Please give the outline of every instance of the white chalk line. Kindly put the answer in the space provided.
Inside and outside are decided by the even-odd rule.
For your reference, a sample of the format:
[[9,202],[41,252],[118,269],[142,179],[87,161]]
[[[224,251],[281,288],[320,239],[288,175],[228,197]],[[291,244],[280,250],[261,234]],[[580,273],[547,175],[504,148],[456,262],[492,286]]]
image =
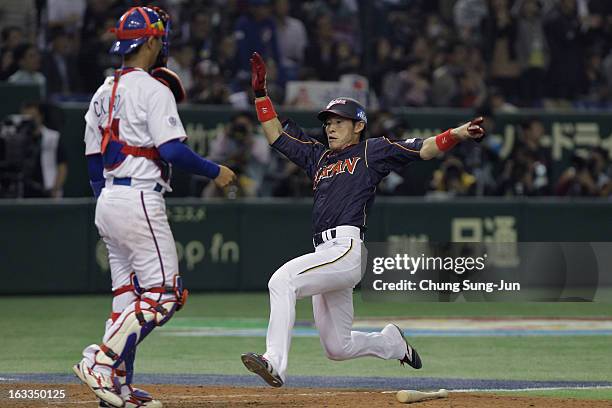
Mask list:
[[[259,398],[282,397],[324,397],[361,394],[395,394],[400,390],[389,390],[385,391],[350,391],[299,393],[276,393],[264,394],[260,393],[254,394],[225,394],[219,395],[215,394],[195,395],[168,395],[163,399],[167,401],[178,400],[199,400],[203,401],[210,400],[219,400],[224,399],[228,401],[243,398]],[[588,386],[584,387],[578,386],[570,386],[568,387],[551,387],[529,388],[501,389],[456,389],[448,390],[449,393],[488,393],[521,392],[554,391],[571,390],[595,390],[612,389],[612,386]],[[99,400],[75,401],[64,400],[62,401],[44,401],[52,405],[68,404],[77,405],[96,403]]]
[[595,390],[612,389],[612,386],[568,386],[566,387],[535,387],[527,388],[505,389],[458,389],[448,390],[449,392],[468,393],[475,393],[482,392],[486,393],[491,392],[523,392],[546,391],[551,391],[574,390]]

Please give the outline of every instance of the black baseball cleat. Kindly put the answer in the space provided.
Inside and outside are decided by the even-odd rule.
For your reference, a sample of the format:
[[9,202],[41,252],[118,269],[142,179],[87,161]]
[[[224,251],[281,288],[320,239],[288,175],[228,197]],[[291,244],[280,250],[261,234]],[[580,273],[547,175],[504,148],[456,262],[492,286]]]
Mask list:
[[279,387],[283,386],[284,382],[270,363],[263,356],[252,352],[242,354],[241,359],[246,368],[250,371],[257,374],[268,383],[271,387]]
[[399,360],[401,365],[407,364],[413,368],[418,369],[422,368],[422,362],[419,355],[416,350],[409,344],[406,338],[402,329],[398,325],[393,324],[397,329],[400,333],[406,344],[407,350],[406,354],[403,358]]

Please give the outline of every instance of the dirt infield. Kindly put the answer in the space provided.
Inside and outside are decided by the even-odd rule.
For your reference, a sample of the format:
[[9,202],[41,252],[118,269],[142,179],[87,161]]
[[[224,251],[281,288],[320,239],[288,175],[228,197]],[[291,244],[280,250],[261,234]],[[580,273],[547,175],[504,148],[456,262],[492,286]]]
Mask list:
[[[395,398],[395,394],[372,390],[358,390],[307,388],[294,388],[274,389],[267,387],[229,387],[166,385],[149,385],[146,389],[161,400],[166,408],[209,407],[281,407],[380,407],[403,406]],[[16,383],[12,384],[0,384],[0,406],[4,408],[47,407],[98,407],[94,395],[84,385],[66,384],[37,384]],[[612,403],[608,401],[578,400],[563,398],[525,397],[514,397],[485,394],[451,393],[449,398],[431,401],[413,403],[408,405],[420,408],[467,408],[494,407],[505,408],[538,407],[547,408],[556,407],[587,408],[612,407]],[[63,390],[67,397],[63,399],[43,399],[39,400],[10,398],[11,389],[15,395],[16,390]]]

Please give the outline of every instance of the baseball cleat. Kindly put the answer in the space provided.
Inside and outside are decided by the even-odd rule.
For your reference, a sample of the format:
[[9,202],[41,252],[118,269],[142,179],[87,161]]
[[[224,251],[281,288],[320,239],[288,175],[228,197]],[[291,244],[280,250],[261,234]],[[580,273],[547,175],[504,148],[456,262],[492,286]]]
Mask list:
[[73,365],[72,369],[75,374],[79,379],[79,380],[85,384],[86,384],[86,381],[84,377],[81,372],[81,362],[77,363],[78,364]]
[[[133,393],[125,397],[123,408],[163,408],[162,402],[154,399],[143,399]],[[104,401],[100,399],[99,407],[104,408],[114,408]],[[134,392],[142,391],[135,389]]]
[[82,381],[103,401],[112,407],[120,408],[124,408],[125,404],[123,398],[115,392],[115,387],[113,382],[111,376],[100,373],[94,371],[81,361],[81,362],[72,367],[76,374],[76,370],[78,367],[80,374],[76,376]]
[[284,383],[283,381],[271,364],[263,356],[256,353],[249,352],[249,353],[242,354],[241,359],[246,368],[250,371],[261,376],[271,387],[281,387]]
[[[124,404],[123,408],[163,408],[162,402],[154,399],[152,397],[149,393],[141,389],[133,388],[131,393],[127,395],[121,395],[124,399]],[[114,408],[104,401],[100,399],[99,407],[104,408]]]
[[[137,388],[133,388],[130,394],[122,396],[124,400],[122,408],[138,408],[142,407],[147,408],[163,408],[162,402],[154,399],[152,397],[148,392]],[[81,370],[81,363],[77,363],[71,368],[75,374],[83,383],[87,384],[84,376]],[[100,408],[114,408],[115,406],[108,403],[100,398],[99,405]]]
[[401,365],[407,364],[413,368],[418,369],[422,368],[422,362],[419,355],[416,350],[409,344],[406,338],[402,329],[398,325],[392,324],[399,332],[403,339],[405,343],[407,348],[407,352],[403,358],[399,360]]

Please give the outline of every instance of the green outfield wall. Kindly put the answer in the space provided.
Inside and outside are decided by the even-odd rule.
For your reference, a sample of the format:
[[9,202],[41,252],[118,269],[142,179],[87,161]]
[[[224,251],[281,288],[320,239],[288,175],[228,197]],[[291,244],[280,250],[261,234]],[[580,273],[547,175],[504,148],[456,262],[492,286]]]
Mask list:
[[[285,200],[231,201],[205,202],[193,199],[169,199],[167,208],[180,260],[180,270],[190,290],[265,290],[270,275],[286,261],[312,250],[310,227],[311,200],[289,201]],[[540,241],[567,242],[612,241],[612,204],[601,201],[567,201],[501,200],[431,201],[404,199],[379,199],[369,217],[366,241],[384,241],[394,243],[414,241],[491,241],[495,242]],[[0,273],[4,283],[0,288],[2,294],[27,293],[100,293],[109,291],[109,272],[105,249],[94,226],[95,203],[89,199],[69,199],[61,201],[0,201]]]

